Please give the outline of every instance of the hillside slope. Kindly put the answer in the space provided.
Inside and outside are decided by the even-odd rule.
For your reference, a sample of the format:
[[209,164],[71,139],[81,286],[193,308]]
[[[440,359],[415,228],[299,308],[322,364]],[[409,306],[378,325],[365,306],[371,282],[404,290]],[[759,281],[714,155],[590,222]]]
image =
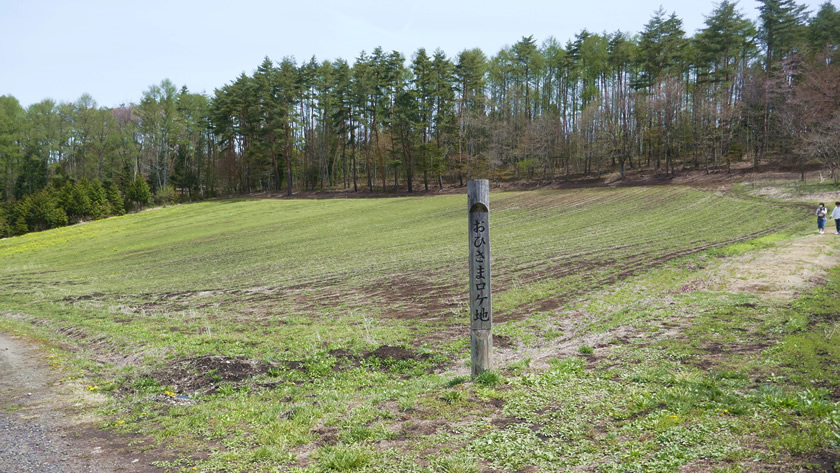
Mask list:
[[675,186],[502,193],[491,196],[491,211],[497,371],[471,382],[463,376],[468,370],[464,196],[343,201],[225,201],[163,209],[0,242],[0,329],[42,339],[52,348],[52,363],[81,377],[89,391],[110,391],[114,400],[99,414],[115,433],[140,433],[143,442],[175,453],[155,466],[174,472],[186,467],[207,471],[791,471],[813,465],[833,472],[840,392],[834,299],[840,290],[840,273],[831,269],[840,244],[832,235],[808,235],[811,214],[800,207]]

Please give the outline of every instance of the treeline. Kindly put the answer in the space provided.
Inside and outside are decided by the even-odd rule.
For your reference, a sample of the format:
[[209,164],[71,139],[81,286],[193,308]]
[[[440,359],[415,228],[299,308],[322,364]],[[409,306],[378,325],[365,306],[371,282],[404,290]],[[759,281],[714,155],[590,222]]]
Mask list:
[[98,179],[90,180],[83,178],[77,182],[73,182],[65,177],[59,177],[44,187],[17,200],[5,202],[0,205],[0,238],[60,227],[86,220],[93,220],[125,214],[127,210],[138,210],[154,201],[147,182],[142,178],[133,179],[127,178],[120,181],[125,185],[122,190],[114,181],[104,186]]
[[687,37],[680,18],[659,9],[639,34],[580,32],[563,45],[552,37],[539,44],[529,36],[489,57],[479,49],[465,50],[454,57],[420,48],[408,61],[401,53],[378,48],[348,60],[296,62],[293,58],[265,59],[251,75],[243,74],[209,96],[193,93],[166,80],[144,92],[138,103],[103,109],[87,94],[74,103],[39,102],[25,109],[12,97],[0,97],[0,195],[7,203],[43,192],[55,194],[66,184],[98,181],[116,185],[125,194],[129,182],[147,181],[154,196],[186,199],[236,193],[330,189],[382,191],[427,189],[476,177],[499,179],[596,175],[604,171],[647,168],[666,175],[688,168],[722,168],[734,160],[749,159],[756,165],[773,155],[799,166],[817,158],[833,171],[840,166],[840,75],[837,58],[840,41],[840,13],[827,2],[812,16],[792,0],[759,0],[759,21],[750,20],[729,0],[717,4],[698,33]]

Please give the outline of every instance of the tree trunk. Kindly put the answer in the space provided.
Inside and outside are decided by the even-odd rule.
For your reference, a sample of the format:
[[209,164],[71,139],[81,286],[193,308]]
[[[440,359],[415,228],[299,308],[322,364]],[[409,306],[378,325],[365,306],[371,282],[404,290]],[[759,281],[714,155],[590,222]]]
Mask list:
[[290,124],[287,122],[284,127],[285,142],[284,145],[284,152],[286,161],[287,173],[287,195],[290,196],[292,195],[292,179],[291,156],[291,145],[290,128]]

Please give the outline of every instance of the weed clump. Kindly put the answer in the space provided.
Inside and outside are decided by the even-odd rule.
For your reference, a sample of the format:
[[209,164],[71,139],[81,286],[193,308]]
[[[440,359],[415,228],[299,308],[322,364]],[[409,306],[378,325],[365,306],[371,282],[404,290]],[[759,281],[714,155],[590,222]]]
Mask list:
[[581,345],[578,349],[578,353],[582,355],[587,356],[592,355],[594,352],[594,348],[590,346],[586,345]]
[[462,384],[468,380],[469,378],[466,376],[456,376],[448,381],[446,384],[447,387],[453,387],[457,385]]
[[445,403],[450,404],[456,404],[466,400],[468,395],[463,391],[457,390],[450,390],[443,394],[441,398]]
[[371,452],[357,445],[350,445],[341,444],[333,446],[325,446],[319,451],[318,456],[319,471],[327,472],[336,471],[352,471],[363,467],[369,463],[372,457]]
[[493,387],[503,383],[503,378],[497,373],[493,371],[488,370],[483,372],[474,378],[474,382],[479,385],[489,387]]
[[437,473],[477,473],[480,471],[477,463],[475,459],[464,455],[450,455],[436,460],[432,462],[433,471]]

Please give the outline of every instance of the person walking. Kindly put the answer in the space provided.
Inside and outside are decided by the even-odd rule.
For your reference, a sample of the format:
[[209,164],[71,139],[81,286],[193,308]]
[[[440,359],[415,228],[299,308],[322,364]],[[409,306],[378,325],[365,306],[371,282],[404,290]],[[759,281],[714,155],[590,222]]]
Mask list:
[[816,211],[818,230],[819,235],[824,233],[825,222],[827,213],[827,209],[825,207],[824,203],[820,203]]
[[832,211],[830,215],[834,220],[836,225],[837,233],[839,236],[840,234],[840,201],[836,202],[835,203],[835,207]]

